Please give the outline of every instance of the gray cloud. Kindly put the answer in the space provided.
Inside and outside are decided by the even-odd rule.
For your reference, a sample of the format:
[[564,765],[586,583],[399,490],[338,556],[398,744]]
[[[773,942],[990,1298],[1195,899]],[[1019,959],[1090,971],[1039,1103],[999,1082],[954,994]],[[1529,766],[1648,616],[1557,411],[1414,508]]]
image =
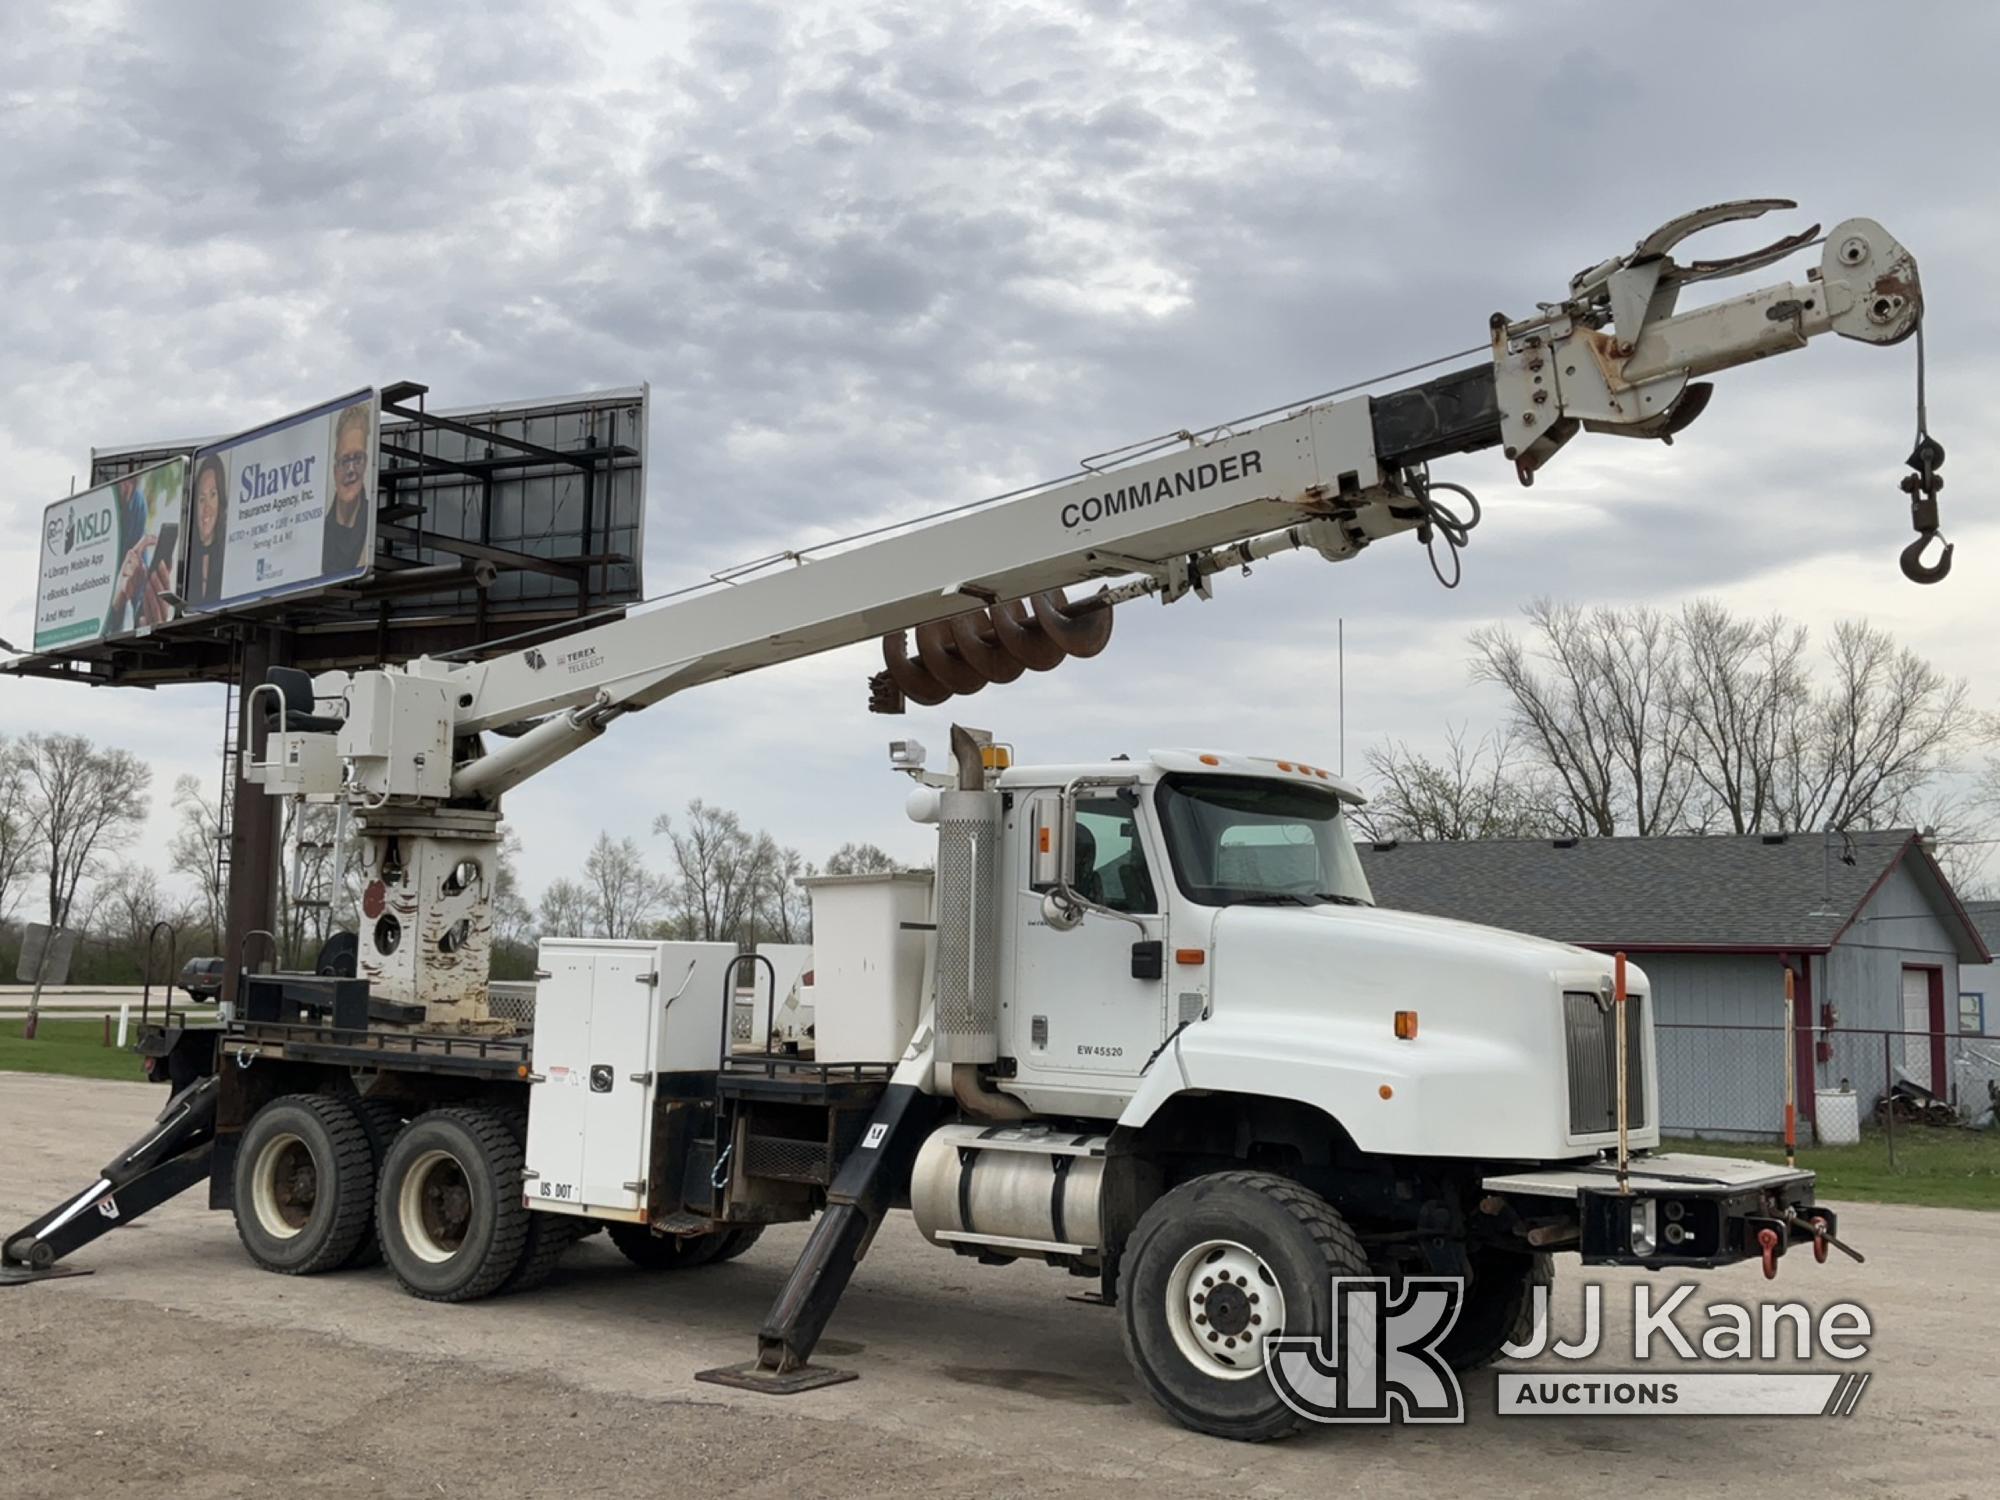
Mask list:
[[[1934,423],[1953,451],[1947,505],[1967,530],[1996,445],[1977,415],[2000,319],[1991,284],[1992,13],[1824,4],[1812,19],[1552,4],[1520,12],[1474,5],[693,6],[659,15],[603,5],[253,6],[220,3],[0,15],[10,77],[0,96],[0,270],[8,536],[23,536],[95,444],[241,427],[366,381],[416,377],[448,404],[651,381],[650,585],[665,589],[738,558],[1050,474],[1118,441],[1257,408],[1482,339],[1487,313],[1557,295],[1570,274],[1694,204],[1763,191],[1798,195],[1807,214],[1879,216],[1923,257],[1933,316]],[[1991,671],[1965,649],[2000,573],[1971,545],[1951,586],[1913,601],[1892,570],[1904,527],[1894,484],[1910,432],[1910,355],[1840,347],[1725,376],[1713,410],[1674,448],[1583,440],[1526,493],[1491,456],[1440,465],[1489,502],[1460,592],[1443,594],[1407,539],[1340,569],[1276,562],[1211,605],[1130,614],[1106,657],[968,709],[1038,753],[1268,734],[1302,753],[1334,724],[1324,694],[1295,684],[1323,660],[1334,614],[1350,620],[1349,723],[1423,741],[1449,718],[1491,712],[1463,683],[1462,634],[1536,593],[1668,603],[1715,588],[1816,618],[1876,612],[1958,670]],[[697,793],[724,795],[811,847],[851,837],[854,806],[736,770],[816,713],[827,755],[871,761],[885,727],[858,714],[865,649],[677,701],[511,808],[566,869],[597,816],[543,812],[618,786],[641,813]],[[76,695],[0,683],[0,720],[69,713]],[[873,787],[869,770],[829,761],[827,786]],[[26,547],[0,548],[7,577],[29,577]],[[1865,585],[1817,591],[1812,569]]]

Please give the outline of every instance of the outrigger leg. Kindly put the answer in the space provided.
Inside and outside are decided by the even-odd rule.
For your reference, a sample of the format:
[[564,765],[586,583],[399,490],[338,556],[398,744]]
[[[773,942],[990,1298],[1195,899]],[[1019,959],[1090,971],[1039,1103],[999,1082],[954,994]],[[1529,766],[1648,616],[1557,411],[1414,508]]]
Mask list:
[[209,1076],[174,1095],[148,1132],[109,1163],[92,1185],[0,1242],[0,1286],[89,1272],[56,1262],[103,1234],[134,1219],[209,1177],[219,1080]]

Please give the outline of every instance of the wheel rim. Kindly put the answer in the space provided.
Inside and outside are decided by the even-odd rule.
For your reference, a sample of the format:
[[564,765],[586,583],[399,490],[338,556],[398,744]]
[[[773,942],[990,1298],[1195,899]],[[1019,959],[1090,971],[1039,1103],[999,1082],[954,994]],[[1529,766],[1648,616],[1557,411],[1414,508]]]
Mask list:
[[1168,1280],[1165,1295],[1165,1312],[1175,1343],[1192,1366],[1215,1379],[1242,1380],[1263,1373],[1265,1341],[1284,1331],[1285,1303],[1276,1278],[1265,1261],[1247,1246],[1228,1240],[1208,1240],[1197,1245],[1181,1256]]
[[471,1194],[469,1181],[457,1160],[444,1150],[432,1150],[418,1157],[405,1173],[398,1197],[399,1228],[410,1250],[425,1262],[440,1263],[452,1258],[463,1246],[471,1218]]
[[261,1230],[276,1239],[291,1239],[301,1233],[309,1223],[318,1198],[318,1171],[309,1149],[301,1136],[287,1132],[272,1137],[261,1150],[253,1177],[253,1209]]

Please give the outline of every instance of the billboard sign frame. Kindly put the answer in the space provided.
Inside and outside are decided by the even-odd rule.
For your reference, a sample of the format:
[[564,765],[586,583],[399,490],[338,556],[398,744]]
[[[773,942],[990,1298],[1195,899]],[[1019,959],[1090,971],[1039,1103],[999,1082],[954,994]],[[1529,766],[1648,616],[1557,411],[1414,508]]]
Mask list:
[[[146,633],[176,617],[170,596],[178,581],[189,459],[181,454],[53,502],[44,508],[38,540],[33,638],[35,651],[69,649]],[[81,608],[85,617],[50,626],[45,620],[60,603],[73,615]]]
[[311,594],[368,577],[373,568],[380,412],[377,389],[366,387],[195,449],[190,459],[187,544],[182,547],[182,617],[223,615],[263,602]]

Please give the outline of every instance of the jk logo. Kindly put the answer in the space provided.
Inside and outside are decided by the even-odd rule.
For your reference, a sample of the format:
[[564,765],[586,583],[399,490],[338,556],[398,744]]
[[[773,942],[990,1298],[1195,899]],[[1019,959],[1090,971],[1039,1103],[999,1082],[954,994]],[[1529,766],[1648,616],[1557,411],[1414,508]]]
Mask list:
[[1437,1348],[1455,1324],[1463,1302],[1464,1282],[1458,1278],[1405,1277],[1393,1295],[1387,1278],[1336,1278],[1332,1283],[1333,1321],[1328,1335],[1279,1335],[1265,1342],[1266,1370],[1279,1396],[1295,1413],[1321,1423],[1463,1423],[1463,1396],[1455,1374]]

